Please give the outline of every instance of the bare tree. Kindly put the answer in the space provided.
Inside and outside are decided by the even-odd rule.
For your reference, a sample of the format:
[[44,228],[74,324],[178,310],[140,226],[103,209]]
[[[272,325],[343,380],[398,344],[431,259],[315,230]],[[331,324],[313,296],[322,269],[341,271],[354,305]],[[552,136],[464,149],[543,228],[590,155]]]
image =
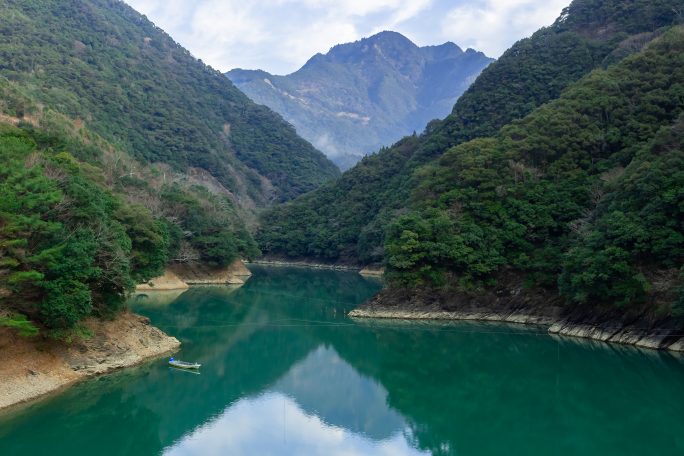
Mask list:
[[174,262],[181,263],[188,263],[200,260],[200,256],[198,252],[186,241],[182,241],[180,249],[176,258],[173,259]]

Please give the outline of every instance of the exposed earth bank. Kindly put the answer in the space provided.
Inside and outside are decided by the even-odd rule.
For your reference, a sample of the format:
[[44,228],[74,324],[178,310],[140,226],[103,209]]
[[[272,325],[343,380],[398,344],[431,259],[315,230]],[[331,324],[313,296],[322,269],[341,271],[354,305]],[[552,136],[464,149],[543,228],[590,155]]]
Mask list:
[[146,283],[138,285],[136,289],[137,292],[160,291],[167,291],[184,290],[193,285],[243,285],[252,274],[241,260],[237,260],[225,268],[212,268],[198,263],[176,264],[169,267],[162,276],[153,279]]
[[82,341],[68,344],[38,336],[30,338],[18,336],[15,331],[5,328],[0,328],[0,351],[2,358],[0,365],[0,410],[24,402],[49,394],[86,378],[141,363],[147,360],[173,352],[180,347],[180,343],[176,338],[168,336],[150,324],[148,319],[131,313],[124,313],[112,321],[86,320],[85,324],[92,333],[92,337]]
[[[117,369],[133,366],[152,358],[159,357],[177,350],[181,342],[150,325],[148,319],[129,313],[125,313],[112,321],[101,321],[93,318],[83,322],[94,336],[72,344],[68,344],[41,337],[28,338],[19,336],[15,331],[0,327],[0,351],[4,360],[0,365],[0,410],[44,396],[91,376],[104,374]],[[138,286],[136,291],[144,293],[154,292],[153,296],[162,293],[181,293],[192,285],[243,285],[251,274],[242,261],[237,260],[229,266],[222,268],[211,268],[198,264],[173,265],[166,270],[163,275]]]
[[360,307],[349,313],[352,318],[398,319],[409,320],[452,320],[491,321],[545,326],[550,334],[576,337],[653,349],[684,352],[684,333],[677,322],[670,318],[649,318],[627,313],[617,316],[610,313],[596,313],[596,308],[585,311],[579,307],[571,312],[565,310],[557,295],[538,291],[528,291],[521,288],[502,289],[480,294],[472,294],[453,292],[437,292],[433,290],[410,290],[389,288],[384,290]]

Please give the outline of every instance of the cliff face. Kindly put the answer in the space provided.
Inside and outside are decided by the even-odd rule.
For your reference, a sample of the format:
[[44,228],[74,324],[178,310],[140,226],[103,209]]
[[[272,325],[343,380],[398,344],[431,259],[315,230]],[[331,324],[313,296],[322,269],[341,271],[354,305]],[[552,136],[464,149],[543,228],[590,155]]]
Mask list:
[[0,409],[31,400],[50,393],[91,376],[103,374],[117,369],[132,366],[153,358],[172,352],[180,347],[180,341],[151,326],[146,318],[125,312],[113,321],[103,321],[92,319],[85,320],[85,325],[94,335],[90,338],[70,345],[41,337],[28,338],[19,336],[11,330],[0,327],[0,351],[3,355],[3,361],[0,365]]

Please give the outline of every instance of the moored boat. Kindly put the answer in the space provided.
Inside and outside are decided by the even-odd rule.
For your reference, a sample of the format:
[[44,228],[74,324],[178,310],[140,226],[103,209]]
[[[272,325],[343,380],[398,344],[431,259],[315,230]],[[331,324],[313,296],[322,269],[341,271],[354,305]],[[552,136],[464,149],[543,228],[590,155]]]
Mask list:
[[169,365],[170,365],[177,368],[184,369],[199,369],[202,365],[198,363],[193,363],[177,360],[173,358],[169,358]]

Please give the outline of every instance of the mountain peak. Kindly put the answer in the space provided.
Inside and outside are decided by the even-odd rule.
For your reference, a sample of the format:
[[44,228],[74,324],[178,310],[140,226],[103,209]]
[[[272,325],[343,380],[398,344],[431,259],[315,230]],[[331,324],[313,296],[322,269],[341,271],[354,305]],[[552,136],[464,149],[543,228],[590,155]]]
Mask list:
[[452,58],[456,58],[464,54],[464,50],[453,42],[447,42],[440,45],[422,47],[421,51],[429,58],[433,60],[442,60]]
[[410,39],[398,32],[390,31],[383,31],[378,33],[367,38],[361,40],[361,42],[366,41],[381,43],[389,43],[407,45],[412,46],[416,46]]
[[418,51],[418,46],[405,36],[397,32],[389,31],[384,31],[363,39],[351,43],[339,44],[330,49],[326,56],[328,58],[337,61],[353,61],[362,60],[364,55],[370,55],[380,52],[388,52],[398,57],[403,54]]
[[325,153],[342,168],[346,169],[362,157],[414,131],[422,131],[430,120],[446,116],[458,98],[475,78],[492,60],[481,54],[466,53],[452,41],[434,46],[420,47],[402,34],[391,31],[383,31],[367,38],[333,47],[327,54],[316,54],[299,70],[287,76],[271,76],[262,72],[231,71],[226,75],[242,90],[258,103],[270,106],[293,124],[301,135]]

